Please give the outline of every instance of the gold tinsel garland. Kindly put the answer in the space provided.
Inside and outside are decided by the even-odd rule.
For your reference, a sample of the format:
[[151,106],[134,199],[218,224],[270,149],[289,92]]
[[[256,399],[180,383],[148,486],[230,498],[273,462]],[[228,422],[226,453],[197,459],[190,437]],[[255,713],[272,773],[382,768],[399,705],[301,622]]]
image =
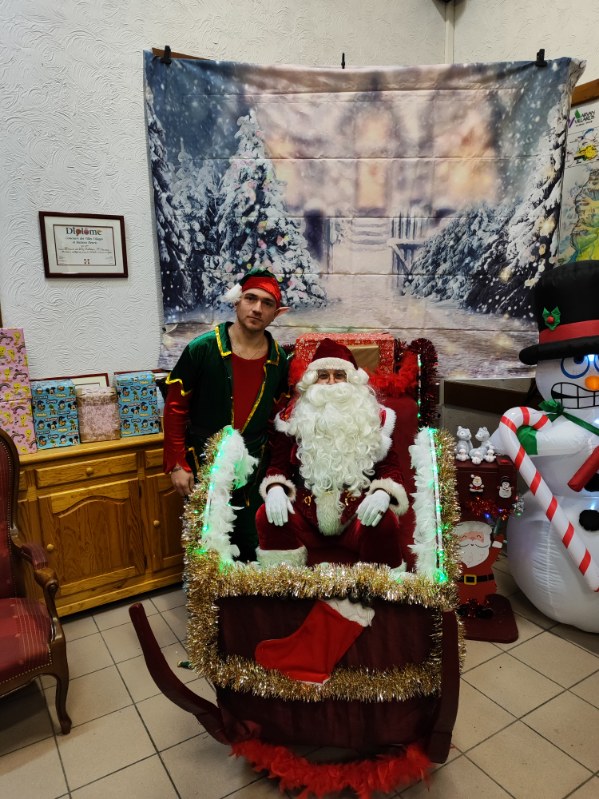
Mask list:
[[[456,607],[457,595],[454,580],[458,576],[457,543],[452,531],[459,517],[459,508],[456,496],[452,438],[448,433],[436,430],[433,434],[439,477],[442,534],[444,546],[442,569],[449,579],[438,583],[423,575],[407,574],[395,579],[387,567],[369,564],[350,566],[323,564],[313,567],[292,567],[285,564],[265,569],[253,564],[223,564],[216,552],[202,550],[200,544],[204,510],[210,482],[209,476],[222,436],[218,434],[210,439],[200,481],[184,513],[184,540],[186,544],[186,578],[190,616],[188,628],[188,653],[193,667],[219,687],[227,687],[265,697],[276,697],[287,700],[320,701],[327,699],[370,701],[400,700],[439,693],[441,677],[441,613]],[[363,668],[337,668],[325,685],[312,685],[294,680],[274,670],[266,670],[252,660],[238,656],[222,656],[218,649],[218,598],[234,596],[266,596],[292,599],[346,597],[368,601],[377,598],[396,603],[418,604],[437,611],[430,655],[423,663],[379,671]],[[460,651],[463,660],[463,632],[460,624]]]

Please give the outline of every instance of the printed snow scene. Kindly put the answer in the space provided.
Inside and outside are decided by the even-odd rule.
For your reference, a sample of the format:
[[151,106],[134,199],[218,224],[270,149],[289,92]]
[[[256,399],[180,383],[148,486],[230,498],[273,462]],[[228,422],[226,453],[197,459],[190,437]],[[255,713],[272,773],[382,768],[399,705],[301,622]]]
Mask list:
[[221,297],[253,265],[267,266],[280,277],[283,297],[292,310],[277,320],[273,332],[281,343],[289,343],[305,331],[387,331],[401,340],[429,337],[438,349],[440,371],[446,377],[522,376],[529,370],[518,362],[518,351],[535,340],[530,291],[543,271],[556,263],[563,167],[571,91],[582,70],[580,63],[563,57],[540,68],[534,62],[343,69],[256,65],[177,58],[167,65],[147,51],[145,61],[147,125],[162,283],[165,330],[160,366],[170,368],[188,340],[234,314]]

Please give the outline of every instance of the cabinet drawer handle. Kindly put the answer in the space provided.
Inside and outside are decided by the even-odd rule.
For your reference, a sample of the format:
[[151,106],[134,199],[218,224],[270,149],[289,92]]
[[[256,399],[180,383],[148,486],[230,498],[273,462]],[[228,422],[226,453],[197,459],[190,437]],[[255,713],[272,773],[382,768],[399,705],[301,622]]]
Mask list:
[[160,521],[158,520],[154,520],[153,522],[153,526],[156,528],[160,527]]
[[47,552],[51,553],[55,550],[55,546],[52,544],[48,544],[46,547]]
[[93,475],[94,471],[94,470],[91,466],[86,468],[86,474],[89,476]]

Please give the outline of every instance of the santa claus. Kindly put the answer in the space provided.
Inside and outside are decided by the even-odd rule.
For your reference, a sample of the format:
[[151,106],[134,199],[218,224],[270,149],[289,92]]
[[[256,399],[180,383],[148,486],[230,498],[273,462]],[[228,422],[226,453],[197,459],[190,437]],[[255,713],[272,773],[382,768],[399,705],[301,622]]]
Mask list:
[[364,371],[358,367],[352,353],[347,347],[327,338],[320,343],[311,362],[296,386],[296,399],[276,417],[270,466],[260,488],[265,504],[259,509],[256,519],[259,540],[258,561],[266,566],[285,562],[296,566],[316,561],[319,557],[310,557],[315,550],[330,548],[332,540],[359,561],[386,564],[395,569],[403,562],[398,517],[407,512],[408,501],[398,460],[391,445],[396,413],[379,403]]

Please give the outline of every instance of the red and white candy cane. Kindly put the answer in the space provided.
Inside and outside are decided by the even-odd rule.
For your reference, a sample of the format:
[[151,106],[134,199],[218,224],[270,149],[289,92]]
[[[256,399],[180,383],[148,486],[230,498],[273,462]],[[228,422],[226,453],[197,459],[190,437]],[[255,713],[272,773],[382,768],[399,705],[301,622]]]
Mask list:
[[560,537],[570,557],[582,575],[592,591],[599,591],[599,570],[584,542],[573,526],[532,461],[525,451],[517,436],[518,427],[527,426],[539,430],[551,420],[540,411],[525,407],[517,407],[507,411],[500,420],[500,434],[505,452],[511,459]]

